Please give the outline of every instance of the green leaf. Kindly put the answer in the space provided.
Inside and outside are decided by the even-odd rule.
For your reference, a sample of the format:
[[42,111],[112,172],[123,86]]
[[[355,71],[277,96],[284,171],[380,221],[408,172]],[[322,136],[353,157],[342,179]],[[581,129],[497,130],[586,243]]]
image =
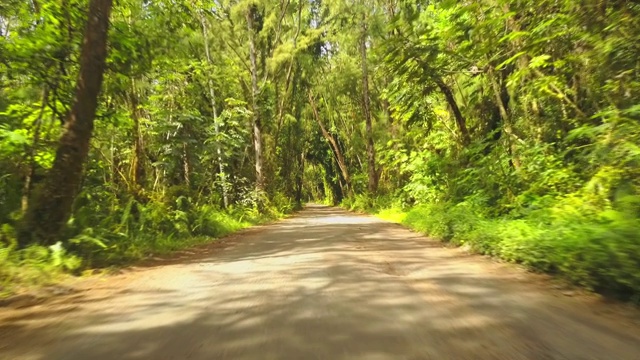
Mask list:
[[552,58],[550,57],[552,56],[544,54],[546,55],[540,55],[532,58],[529,63],[529,67],[533,69],[548,66],[548,61]]
[[526,52],[522,51],[517,53],[497,66],[497,67],[495,68],[499,70],[512,63],[516,60],[522,56],[526,54]]

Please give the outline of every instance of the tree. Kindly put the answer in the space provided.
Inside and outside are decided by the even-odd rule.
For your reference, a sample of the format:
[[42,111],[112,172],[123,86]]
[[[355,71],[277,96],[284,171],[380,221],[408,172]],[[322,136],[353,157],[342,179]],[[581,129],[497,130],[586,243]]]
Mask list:
[[[587,242],[581,249],[597,248],[603,259],[623,259],[609,249],[634,249],[633,224],[621,235],[618,219],[637,223],[637,195],[640,191],[638,105],[640,96],[638,35],[639,6],[629,1],[552,1],[480,0],[476,1],[208,0],[146,1],[120,0],[110,16],[109,53],[104,61],[95,16],[82,34],[85,16],[79,0],[24,2],[12,0],[0,4],[0,239],[12,244],[14,226],[22,218],[21,245],[49,244],[60,238],[68,249],[86,259],[118,257],[112,254],[151,253],[159,236],[175,247],[187,236],[218,236],[225,224],[236,219],[259,219],[310,200],[361,208],[389,204],[404,208],[419,204],[435,210],[421,217],[445,225],[434,228],[455,240],[472,237],[514,219],[527,224],[538,215],[540,227],[556,225],[572,209],[570,220],[599,230],[588,233],[617,234],[613,240]],[[546,252],[526,247],[541,241],[542,236],[517,246],[498,247],[498,241],[478,247],[496,253],[510,249],[509,258],[551,264],[554,260],[522,257]],[[97,100],[102,69],[106,70],[99,106]],[[592,259],[578,250],[572,258]],[[97,107],[100,121],[92,122]]]
[[246,11],[246,19],[248,31],[249,51],[251,82],[251,98],[252,104],[251,109],[253,114],[252,117],[253,137],[255,156],[256,191],[261,192],[265,191],[265,179],[263,171],[264,164],[263,155],[263,150],[262,127],[260,115],[260,109],[258,101],[259,92],[257,79],[258,75],[256,41],[255,36],[261,29],[257,27],[255,22],[257,18],[262,17],[256,5],[250,4]]
[[[225,163],[222,154],[222,150],[220,142],[218,138],[220,137],[220,129],[214,84],[209,74],[207,81],[207,86],[209,90],[209,94],[213,116],[214,130],[214,134],[216,137],[215,145],[219,172],[219,177],[222,183],[221,188],[224,206],[226,209],[229,205],[229,198],[227,186],[227,175],[225,171]],[[206,61],[209,66],[213,66],[213,63],[209,43],[209,34],[208,25],[205,16],[200,13],[198,15],[200,19],[202,30]]]
[[44,183],[28,206],[20,231],[19,240],[21,244],[25,245],[32,241],[45,244],[51,244],[58,240],[61,232],[71,214],[73,201],[80,187],[84,162],[87,157],[103,76],[107,54],[107,37],[112,0],[91,0],[90,2],[80,62],[80,74],[77,82],[75,99],[71,110],[66,120],[64,130],[59,142],[54,162]]
[[360,48],[362,76],[362,95],[363,111],[366,127],[367,149],[368,177],[368,191],[372,194],[376,193],[378,186],[378,172],[376,168],[376,162],[375,149],[373,135],[369,87],[369,79],[367,51],[368,27],[366,13],[366,8],[362,14],[361,29]]

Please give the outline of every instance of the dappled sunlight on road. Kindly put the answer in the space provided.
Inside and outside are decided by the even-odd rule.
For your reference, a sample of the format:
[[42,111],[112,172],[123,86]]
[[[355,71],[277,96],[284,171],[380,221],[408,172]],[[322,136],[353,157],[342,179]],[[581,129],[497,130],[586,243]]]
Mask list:
[[[2,327],[13,326],[11,335],[0,342],[0,358],[12,359],[368,359],[638,359],[639,339],[630,329],[610,318],[595,315],[574,299],[557,298],[526,282],[529,275],[457,250],[447,249],[398,226],[370,217],[353,215],[333,208],[313,206],[297,216],[238,237],[224,249],[210,256],[185,259],[178,263],[142,269],[118,288],[101,291],[111,295],[100,298],[90,290],[72,299],[30,310],[35,316],[4,323]],[[71,305],[76,307],[72,313],[46,316],[45,309]],[[47,317],[56,317],[56,321],[46,322]]]

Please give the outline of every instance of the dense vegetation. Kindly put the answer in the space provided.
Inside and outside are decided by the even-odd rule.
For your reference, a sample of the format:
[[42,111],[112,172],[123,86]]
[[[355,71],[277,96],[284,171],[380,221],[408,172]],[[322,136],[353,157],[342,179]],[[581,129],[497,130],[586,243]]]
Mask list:
[[561,276],[596,290],[640,299],[640,5],[631,0],[535,1],[505,0],[451,1],[389,0],[385,1],[199,0],[156,1],[108,0],[9,0],[0,5],[0,280],[5,285],[60,270],[107,265],[197,243],[284,214],[310,199],[390,215],[429,235]]

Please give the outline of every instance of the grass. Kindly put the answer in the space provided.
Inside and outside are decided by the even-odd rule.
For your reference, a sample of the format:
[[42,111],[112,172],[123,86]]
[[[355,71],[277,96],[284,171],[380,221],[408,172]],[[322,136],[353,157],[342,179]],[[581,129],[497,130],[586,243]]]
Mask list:
[[223,211],[211,206],[194,207],[186,211],[165,208],[159,205],[138,206],[136,217],[130,214],[131,206],[127,206],[97,221],[91,221],[99,224],[95,227],[86,226],[87,222],[77,221],[74,225],[78,227],[82,226],[73,237],[66,241],[64,248],[61,242],[51,247],[33,246],[23,249],[17,249],[15,244],[13,230],[5,224],[0,235],[0,299],[23,291],[57,283],[67,276],[91,273],[96,269],[124,266],[152,256],[169,254],[176,251],[212,242],[220,238],[252,226],[272,221],[283,217],[294,209],[290,207],[272,207],[260,212],[252,208],[233,208],[228,211]]
[[393,207],[391,208],[383,209],[374,213],[374,215],[386,221],[401,224],[404,222],[407,216],[407,212],[399,208]]
[[402,224],[414,230],[438,240],[460,246],[464,245],[476,252],[500,258],[507,261],[524,265],[533,271],[549,273],[591,290],[634,303],[640,303],[640,222],[635,214],[615,210],[598,211],[581,204],[567,207],[567,202],[561,202],[552,208],[539,210],[519,218],[485,216],[487,210],[467,203],[449,204],[425,204],[404,210],[398,207],[378,208],[359,208],[385,220]]
[[34,246],[21,250],[16,250],[6,246],[0,245],[0,298],[7,297],[13,294],[30,288],[53,283],[59,281],[70,270],[72,270],[79,265],[80,261],[77,257],[67,254],[61,253],[55,255],[55,250],[46,247]]

